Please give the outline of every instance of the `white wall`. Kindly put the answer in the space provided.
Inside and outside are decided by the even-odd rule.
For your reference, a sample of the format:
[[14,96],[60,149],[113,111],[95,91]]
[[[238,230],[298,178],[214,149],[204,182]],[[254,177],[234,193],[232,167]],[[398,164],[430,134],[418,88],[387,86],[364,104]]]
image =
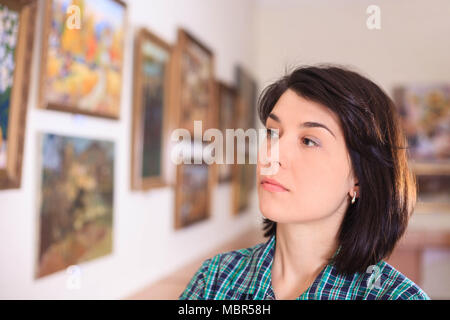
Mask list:
[[[137,0],[128,2],[128,30],[125,41],[125,61],[123,73],[123,89],[120,121],[113,121],[90,117],[75,117],[67,113],[36,109],[39,71],[38,67],[43,7],[40,0],[35,40],[25,142],[22,185],[20,189],[0,191],[0,298],[39,299],[116,299],[125,297],[181,267],[259,222],[255,195],[250,210],[239,217],[232,217],[230,202],[231,191],[229,185],[220,185],[213,193],[212,219],[178,231],[173,230],[173,214],[174,192],[170,187],[146,192],[131,192],[129,187],[130,167],[131,97],[133,41],[136,27],[145,26],[173,45],[176,40],[176,30],[179,25],[187,28],[215,52],[216,77],[232,83],[235,63],[240,63],[253,71],[254,55],[252,51],[254,1],[233,0]],[[37,209],[37,176],[40,171],[36,162],[39,155],[36,142],[39,131],[112,140],[116,147],[113,237],[113,253],[109,255],[79,265],[82,273],[80,290],[67,290],[66,283],[68,276],[64,270],[37,280],[33,279],[36,256],[38,214]]]
[[[256,67],[257,75],[262,85],[283,74],[285,67],[290,67],[305,63],[331,62],[352,65],[365,74],[372,78],[386,90],[391,90],[391,86],[397,83],[448,81],[450,77],[450,24],[449,20],[450,0],[375,0],[341,0],[337,1],[325,0],[286,0],[282,1],[270,0],[260,0],[257,8],[256,21],[257,36],[256,45],[257,58]],[[373,3],[381,8],[381,30],[369,30],[366,26],[367,17],[366,8]]]
[[[255,44],[257,77],[263,87],[284,74],[285,69],[290,70],[296,65],[329,62],[352,66],[379,84],[388,94],[392,94],[392,88],[395,84],[450,82],[450,0],[341,0],[337,1],[327,0],[259,0],[256,14],[255,25],[257,39]],[[430,250],[424,253],[422,264],[423,272],[423,281],[422,288],[432,297],[450,299],[450,255],[448,249]],[[366,26],[366,21],[369,16],[366,12],[367,6],[374,4],[381,8],[381,30],[369,30]],[[443,220],[446,230],[450,228],[449,218]],[[420,221],[427,217],[415,217]],[[435,218],[430,215],[428,219]]]

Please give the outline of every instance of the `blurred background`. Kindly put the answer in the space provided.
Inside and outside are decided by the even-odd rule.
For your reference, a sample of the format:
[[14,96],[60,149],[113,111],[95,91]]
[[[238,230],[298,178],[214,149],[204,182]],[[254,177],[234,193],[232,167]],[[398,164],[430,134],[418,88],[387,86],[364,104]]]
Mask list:
[[350,67],[378,83],[397,103],[410,148],[410,164],[417,176],[418,202],[406,234],[388,261],[422,288],[434,299],[450,299],[450,57],[450,2],[446,0],[371,0],[127,0],[58,0],[18,1],[0,0],[0,299],[177,299],[203,260],[217,253],[252,246],[265,240],[262,235],[262,219],[256,194],[254,165],[176,165],[170,160],[171,132],[176,128],[185,128],[193,135],[192,120],[203,120],[203,128],[262,128],[256,113],[256,100],[262,89],[300,64],[335,63]]

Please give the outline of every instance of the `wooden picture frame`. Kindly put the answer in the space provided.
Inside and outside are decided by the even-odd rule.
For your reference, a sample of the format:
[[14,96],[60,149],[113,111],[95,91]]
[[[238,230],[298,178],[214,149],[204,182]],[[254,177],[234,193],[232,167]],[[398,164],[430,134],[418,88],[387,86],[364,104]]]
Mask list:
[[187,129],[193,137],[194,120],[202,121],[202,129],[203,131],[209,128],[217,128],[217,111],[214,72],[214,54],[210,49],[185,29],[178,28],[177,43],[174,49],[173,57],[172,80],[172,90],[174,118],[179,128]]
[[237,101],[239,113],[237,119],[238,119],[237,126],[242,129],[246,130],[250,128],[256,128],[257,90],[258,90],[256,81],[249,71],[241,65],[235,65],[235,79],[236,83],[235,85],[237,93]]
[[245,152],[245,164],[240,164],[236,163],[233,165],[232,178],[232,215],[238,215],[244,212],[249,208],[250,201],[250,197],[255,186],[256,176],[256,164],[249,164],[249,152]]
[[133,110],[131,168],[131,190],[147,190],[152,188],[163,187],[166,183],[164,175],[165,155],[168,137],[168,128],[171,115],[170,110],[170,75],[172,48],[168,43],[146,29],[140,29],[135,40],[134,59]]
[[[218,112],[219,120],[218,118],[219,128],[223,135],[224,139],[226,139],[226,129],[235,129],[236,125],[236,114],[237,110],[236,105],[236,89],[222,81],[217,81],[216,84],[217,88],[218,108]],[[233,164],[227,164],[223,164],[217,165],[218,177],[218,183],[227,183],[232,180],[232,176]],[[226,160],[226,155],[224,152],[224,163]],[[226,153],[232,151],[226,149]]]
[[394,88],[393,93],[394,100],[398,109],[408,144],[408,159],[410,166],[416,177],[418,196],[416,207],[416,211],[426,213],[441,212],[450,213],[450,133],[448,126],[450,119],[450,84],[415,84],[398,86]]
[[[257,83],[247,69],[240,65],[235,65],[236,110],[236,127],[245,130],[252,128],[256,129],[257,87]],[[232,214],[238,215],[244,212],[249,207],[250,201],[250,197],[255,186],[256,176],[256,165],[249,163],[251,148],[256,147],[250,145],[250,141],[245,140],[245,164],[240,164],[236,162],[233,166],[232,179]],[[238,148],[236,154],[243,151]]]
[[194,155],[191,158],[191,164],[182,163],[177,165],[176,172],[175,201],[175,211],[174,228],[178,230],[209,219],[211,215],[211,191],[216,183],[212,167],[203,161],[199,164],[194,164]]
[[[127,8],[125,2],[118,0],[88,0],[84,2],[83,12],[65,13],[66,9],[60,0],[45,0],[44,20],[41,55],[41,67],[39,97],[39,108],[113,119],[119,120],[122,89],[124,42]],[[118,17],[113,16],[99,22],[94,20],[93,15],[89,16],[87,8],[91,10],[101,10],[104,18],[109,13],[117,15]],[[80,28],[68,28],[67,24],[72,15],[80,13]],[[56,7],[59,11],[57,15],[53,14]]]
[[[0,34],[0,39],[9,39],[8,50],[5,43],[4,58],[9,59],[8,63],[1,61],[0,68],[7,68],[7,79],[1,79],[0,90],[0,189],[20,188],[21,184],[23,154],[26,125],[27,105],[29,92],[31,63],[33,48],[37,3],[33,0],[28,1],[0,0],[3,12],[10,12],[4,15],[2,19],[9,19],[10,29],[0,28],[4,34]],[[16,49],[10,48],[12,42]],[[0,20],[0,25],[4,23]],[[0,46],[4,45],[0,41]]]

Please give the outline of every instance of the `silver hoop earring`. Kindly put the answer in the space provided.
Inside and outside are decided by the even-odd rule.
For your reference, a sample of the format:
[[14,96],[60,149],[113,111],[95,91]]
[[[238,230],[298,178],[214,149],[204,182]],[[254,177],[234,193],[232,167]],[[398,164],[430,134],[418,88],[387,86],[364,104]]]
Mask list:
[[351,201],[352,205],[355,201],[356,195],[356,191],[354,191],[354,193],[353,197]]

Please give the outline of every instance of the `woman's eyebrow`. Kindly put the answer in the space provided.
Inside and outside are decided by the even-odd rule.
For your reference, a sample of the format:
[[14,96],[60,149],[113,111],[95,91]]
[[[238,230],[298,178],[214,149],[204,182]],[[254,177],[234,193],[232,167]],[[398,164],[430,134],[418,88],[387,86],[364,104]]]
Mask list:
[[[299,125],[300,128],[306,127],[311,128],[315,127],[322,128],[323,128],[330,132],[336,140],[336,137],[332,131],[325,125],[321,123],[308,121],[309,122],[304,122]],[[268,117],[279,123],[281,123],[281,121],[278,116],[277,117],[274,113],[270,113]]]

